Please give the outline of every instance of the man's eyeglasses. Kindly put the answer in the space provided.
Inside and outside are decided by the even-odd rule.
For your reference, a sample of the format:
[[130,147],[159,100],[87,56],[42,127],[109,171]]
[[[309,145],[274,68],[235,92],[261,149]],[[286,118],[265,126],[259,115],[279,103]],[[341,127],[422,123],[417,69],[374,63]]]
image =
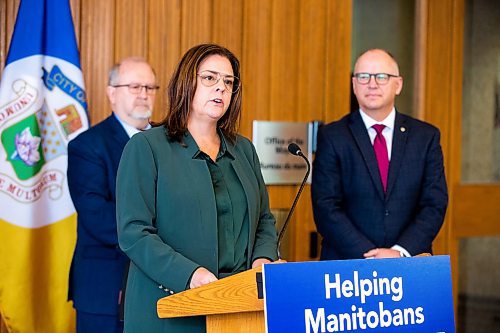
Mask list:
[[132,83],[128,84],[114,85],[111,86],[116,88],[123,87],[128,87],[129,92],[136,95],[141,93],[143,89],[143,87],[146,91],[147,95],[155,95],[157,90],[159,89],[159,86],[155,85],[143,85],[136,83]]
[[223,82],[227,90],[232,93],[236,93],[240,87],[240,82],[239,78],[235,76],[218,73],[220,72],[205,70],[196,75],[199,76],[201,80],[201,82],[204,86],[209,87],[213,86],[218,83],[221,78],[223,79]]
[[377,73],[373,74],[369,73],[356,73],[352,76],[354,76],[358,84],[368,84],[370,81],[371,77],[374,77],[376,83],[380,85],[384,85],[388,83],[391,77],[399,77],[399,75],[395,75],[384,73]]

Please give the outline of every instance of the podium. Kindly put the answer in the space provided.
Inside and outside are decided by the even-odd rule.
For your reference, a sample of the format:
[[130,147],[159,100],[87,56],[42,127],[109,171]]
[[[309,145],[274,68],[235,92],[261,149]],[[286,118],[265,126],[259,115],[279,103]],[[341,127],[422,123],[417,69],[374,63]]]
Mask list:
[[[363,259],[331,261],[285,263],[277,265],[270,264],[225,278],[198,288],[192,289],[160,299],[157,304],[157,311],[160,318],[167,318],[206,315],[207,332],[236,332],[245,333],[266,332],[275,333],[288,332],[292,333],[320,331],[325,332],[325,326],[331,331],[365,332],[368,328],[381,332],[410,331],[415,333],[442,332],[455,332],[451,283],[451,270],[449,256],[419,257],[369,260]],[[262,272],[265,300],[259,299],[257,274]]]
[[169,318],[206,315],[207,333],[224,332],[256,333],[265,332],[264,301],[258,298],[257,275],[262,272],[262,266],[214,282],[200,287],[162,298],[157,303],[157,313],[160,318]]

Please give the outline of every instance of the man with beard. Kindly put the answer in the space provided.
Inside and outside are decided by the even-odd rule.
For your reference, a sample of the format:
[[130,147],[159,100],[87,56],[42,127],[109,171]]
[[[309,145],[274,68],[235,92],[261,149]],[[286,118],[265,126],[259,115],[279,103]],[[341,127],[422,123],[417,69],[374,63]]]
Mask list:
[[151,66],[142,58],[130,57],[113,66],[109,73],[107,94],[113,113],[106,119],[80,135],[68,144],[68,185],[73,202],[77,212],[77,242],[72,261],[69,280],[69,296],[77,313],[77,332],[123,332],[123,323],[119,317],[119,307],[123,277],[129,260],[118,247],[115,205],[115,187],[117,170],[123,149],[131,136],[150,127],[149,120],[151,116],[157,89],[156,76]]

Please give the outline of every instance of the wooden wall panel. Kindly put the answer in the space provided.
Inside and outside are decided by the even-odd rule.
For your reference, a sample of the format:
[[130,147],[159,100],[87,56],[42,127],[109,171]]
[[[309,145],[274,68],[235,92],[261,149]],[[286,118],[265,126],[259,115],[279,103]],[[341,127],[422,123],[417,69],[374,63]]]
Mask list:
[[[464,50],[465,0],[454,0],[451,6],[452,18],[452,27],[450,49],[451,47],[451,74],[449,78],[449,83],[451,92],[449,118],[449,131],[441,135],[447,140],[448,146],[447,150],[448,154],[447,160],[450,167],[447,175],[452,185],[461,182],[462,170],[462,156],[461,152],[462,146],[462,107],[463,103],[462,99],[464,55]],[[448,226],[448,230],[451,230],[453,215],[450,215]],[[451,210],[457,201],[453,199]],[[450,238],[450,232],[447,233],[448,239]]]
[[298,88],[296,75],[298,66],[298,52],[299,42],[298,38],[299,18],[299,10],[300,8],[298,0],[273,0],[272,17],[271,42],[271,59],[270,103],[267,116],[267,119],[289,121],[294,120],[296,111],[298,113],[297,103],[298,99],[297,90]]
[[444,0],[438,2],[428,1],[427,10],[425,77],[423,102],[424,108],[423,119],[437,126],[441,132],[441,142],[443,150],[450,200],[447,216],[443,227],[434,244],[434,251],[439,254],[450,253],[452,230],[451,220],[453,219],[454,191],[455,185],[460,182],[460,169],[461,163],[460,158],[461,130],[460,126],[462,99],[461,101],[462,77],[463,17],[464,0]]
[[89,110],[89,116],[92,124],[95,124],[110,115],[111,111],[108,104],[106,94],[106,89],[108,78],[108,71],[115,61],[115,18],[116,8],[113,1],[89,0],[82,0],[81,17],[81,42],[80,46],[81,64],[83,70]]
[[325,67],[327,54],[326,49],[327,24],[325,7],[327,3],[316,0],[300,1],[299,16],[299,21],[297,35],[297,42],[299,46],[297,49],[298,63],[296,67],[288,69],[288,82],[294,82],[297,86],[297,99],[295,102],[295,110],[288,115],[290,121],[299,121],[306,122],[318,119],[322,119],[322,114],[325,107],[324,103],[325,99],[326,87]]
[[351,69],[351,47],[352,25],[352,0],[346,0],[342,1],[326,1],[325,10],[327,18],[327,33],[325,41],[327,56],[324,68],[325,72],[325,108],[320,119],[326,122],[330,122],[338,119],[349,112],[350,105]]
[[498,217],[500,213],[498,198],[500,198],[500,186],[497,184],[469,184],[465,185],[456,185],[454,191],[454,198],[457,204],[453,206],[454,225],[453,232],[454,236],[458,238],[463,237],[480,237],[485,236],[500,235],[500,225],[498,222]]
[[216,19],[221,19],[213,17],[213,0],[193,0],[191,1],[182,1],[181,38],[181,46],[182,54],[193,46],[197,44],[210,42],[213,34],[212,31],[212,21]]
[[[298,87],[296,74],[298,65],[298,50],[299,42],[298,38],[299,18],[299,0],[293,0],[289,1],[283,0],[275,0],[272,7],[271,18],[272,22],[270,34],[271,43],[270,46],[270,71],[269,90],[270,96],[269,105],[262,120],[292,121],[296,118],[295,113],[298,112],[298,97],[297,93]],[[287,209],[291,204],[296,191],[296,186],[270,186],[270,203],[272,208],[278,208]],[[293,238],[293,232],[290,228],[288,236]],[[291,243],[292,249],[294,246],[293,241]],[[299,213],[295,216],[300,217]]]
[[[450,84],[443,85],[443,82],[447,82],[451,74],[451,49],[449,44],[441,42],[445,36],[451,41],[451,33],[452,19],[451,4],[453,0],[445,0],[438,3],[429,2],[428,11],[428,23],[429,27],[427,37],[427,52],[426,83],[423,119],[436,125],[440,130],[443,135],[441,142],[445,159],[445,165],[450,166],[449,162],[448,143],[446,134],[450,132],[449,112],[432,112],[438,105],[443,110],[450,110],[451,95]],[[445,224],[434,244],[434,251],[437,253],[446,253],[447,238],[448,232],[447,224]],[[439,68],[439,72],[442,79],[436,80],[435,72],[432,70]],[[448,183],[453,182],[447,173]]]
[[115,1],[115,24],[114,28],[115,32],[114,43],[115,52],[114,57],[114,61],[116,62],[125,57],[136,56],[146,57],[149,46],[148,31],[150,26],[147,15],[148,13],[149,1],[123,0]]
[[70,3],[75,32],[77,43],[79,45],[81,45],[80,41],[81,25],[81,0],[70,0]]
[[155,70],[160,89],[156,97],[154,113],[153,111],[153,121],[159,121],[164,118],[166,111],[166,93],[169,80],[181,55],[181,40],[180,36],[181,28],[181,6],[180,1],[150,1],[149,8],[149,25],[148,34],[149,44],[147,58]]
[[[299,45],[298,50],[298,65],[296,69],[289,70],[289,82],[297,83],[298,98],[295,104],[295,109],[288,120],[306,122],[321,119],[325,109],[326,77],[325,78],[326,48],[327,24],[325,7],[326,3],[315,0],[309,0],[299,2],[299,22],[297,35]],[[311,260],[309,256],[310,233],[315,232],[310,195],[310,186],[308,185],[305,189],[296,209],[297,218],[293,220],[294,226],[290,229],[291,245],[291,257],[296,261]],[[294,189],[293,195],[298,190]]]
[[270,32],[272,29],[272,1],[245,1],[243,9],[243,18],[242,55],[240,59],[242,66],[243,101],[242,112],[240,127],[240,132],[247,137],[252,137],[252,120],[264,120],[269,119],[268,111],[270,106],[271,58],[271,36]]
[[212,30],[212,35],[211,42],[220,44],[231,50],[238,58],[241,62],[242,51],[243,19],[243,1],[225,0],[214,1],[213,7]]

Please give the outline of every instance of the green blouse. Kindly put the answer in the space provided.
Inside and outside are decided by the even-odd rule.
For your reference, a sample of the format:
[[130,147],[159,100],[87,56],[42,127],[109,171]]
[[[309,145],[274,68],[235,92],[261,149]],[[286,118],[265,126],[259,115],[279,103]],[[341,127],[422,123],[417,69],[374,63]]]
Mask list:
[[199,150],[194,157],[205,160],[209,169],[212,181],[216,204],[217,214],[218,256],[218,278],[222,278],[245,270],[248,255],[247,250],[248,240],[248,210],[247,199],[243,188],[230,162],[235,159],[228,150],[224,136],[220,132],[221,145],[215,162],[205,153]]

